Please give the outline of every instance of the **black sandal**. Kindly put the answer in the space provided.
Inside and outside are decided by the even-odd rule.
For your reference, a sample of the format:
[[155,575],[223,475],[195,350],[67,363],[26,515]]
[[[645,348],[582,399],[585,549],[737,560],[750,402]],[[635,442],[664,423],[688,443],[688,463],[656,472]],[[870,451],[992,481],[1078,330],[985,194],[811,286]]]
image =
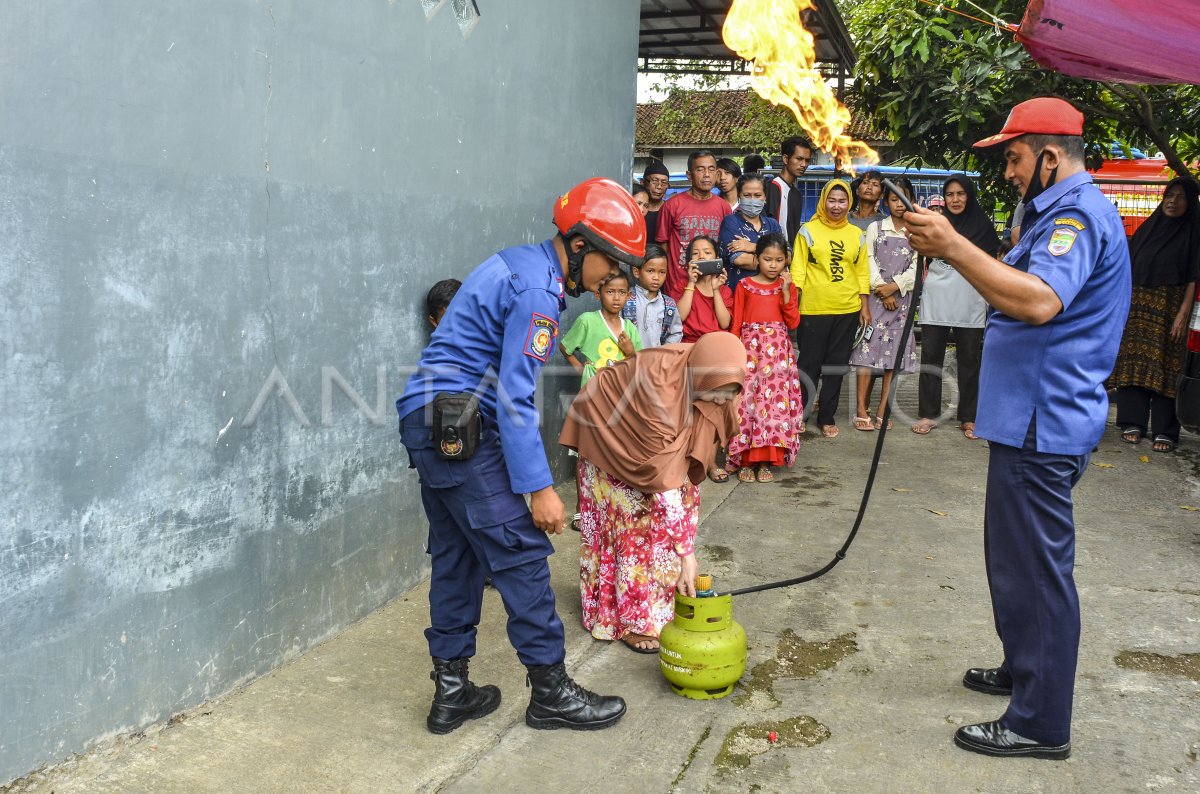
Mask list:
[[1159,435],[1154,437],[1152,449],[1157,452],[1164,453],[1168,453],[1174,451],[1177,446],[1177,442],[1166,436]]
[[1129,426],[1121,430],[1121,438],[1124,442],[1135,445],[1141,442],[1143,432],[1140,428],[1133,426]]

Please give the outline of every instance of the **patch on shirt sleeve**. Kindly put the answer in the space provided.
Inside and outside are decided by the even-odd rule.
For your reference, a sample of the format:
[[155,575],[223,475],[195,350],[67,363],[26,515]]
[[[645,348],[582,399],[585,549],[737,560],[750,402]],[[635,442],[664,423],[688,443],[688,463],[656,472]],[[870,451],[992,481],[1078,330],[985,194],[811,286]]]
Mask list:
[[546,361],[558,328],[557,322],[546,316],[538,313],[533,313],[524,348],[524,354],[544,362]]
[[1070,251],[1076,240],[1078,235],[1077,231],[1069,227],[1056,227],[1051,235],[1048,246],[1049,253],[1055,256],[1061,256]]
[[1082,232],[1086,227],[1082,222],[1073,218],[1061,217],[1063,218],[1057,218],[1053,221],[1055,226],[1068,226]]

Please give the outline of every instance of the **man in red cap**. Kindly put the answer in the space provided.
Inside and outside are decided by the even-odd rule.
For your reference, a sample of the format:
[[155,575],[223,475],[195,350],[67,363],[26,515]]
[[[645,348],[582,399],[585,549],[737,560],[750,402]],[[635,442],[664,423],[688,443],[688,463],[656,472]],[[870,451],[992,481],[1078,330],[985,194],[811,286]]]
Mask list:
[[999,667],[968,669],[962,683],[970,689],[1011,698],[1000,719],[959,728],[954,739],[961,748],[990,755],[1064,759],[1070,755],[1070,724],[1080,628],[1078,599],[1073,579],[1075,539],[1071,491],[1087,467],[1089,455],[1103,433],[1109,407],[1103,383],[1114,364],[1130,302],[1129,258],[1122,222],[1115,209],[1094,186],[1084,164],[1083,115],[1063,99],[1036,98],[1015,106],[1001,132],[975,143],[980,150],[1003,148],[1007,179],[1023,193],[1026,209],[1020,240],[1002,263],[958,235],[942,215],[922,208],[905,216],[912,244],[920,253],[950,262],[992,306],[982,363],[976,435],[991,441],[984,526],[986,562],[996,628],[1005,654]]

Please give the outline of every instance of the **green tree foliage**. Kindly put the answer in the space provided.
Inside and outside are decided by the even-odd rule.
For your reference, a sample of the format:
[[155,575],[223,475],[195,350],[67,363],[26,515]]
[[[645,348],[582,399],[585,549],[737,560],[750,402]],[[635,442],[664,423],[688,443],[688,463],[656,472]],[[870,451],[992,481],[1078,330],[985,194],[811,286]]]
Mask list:
[[[1056,96],[1071,102],[1086,114],[1085,136],[1093,152],[1107,154],[1111,140],[1123,141],[1130,146],[1161,151],[1177,173],[1188,173],[1187,165],[1200,153],[1200,89],[1190,85],[1142,86],[1096,82],[1067,77],[1037,65],[1010,34],[943,10],[950,7],[980,17],[978,9],[960,0],[948,0],[941,9],[913,0],[838,0],[859,55],[855,88],[864,109],[893,134],[897,147],[894,154],[955,168],[978,168],[995,184],[1000,180],[1000,163],[993,157],[974,158],[969,144],[1000,129],[1012,105],[1036,96]],[[1020,23],[1027,0],[980,0],[975,4],[1014,24]]]

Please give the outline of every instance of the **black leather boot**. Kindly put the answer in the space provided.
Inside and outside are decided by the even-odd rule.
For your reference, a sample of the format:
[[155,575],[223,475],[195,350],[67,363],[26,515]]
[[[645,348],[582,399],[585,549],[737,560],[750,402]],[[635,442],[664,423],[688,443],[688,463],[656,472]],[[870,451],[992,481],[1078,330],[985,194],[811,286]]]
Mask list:
[[451,732],[467,720],[485,716],[497,708],[501,700],[500,690],[494,685],[478,686],[471,683],[468,676],[468,659],[464,658],[449,660],[434,657],[433,661],[434,669],[430,675],[436,686],[435,694],[427,722],[428,729],[435,734],[445,734]]
[[598,695],[582,687],[569,676],[562,662],[554,665],[540,666],[528,665],[528,682],[532,689],[531,700],[526,712],[526,724],[535,729],[547,729],[568,728],[578,730],[595,730],[605,728],[617,722],[626,711],[625,701],[620,697]]

